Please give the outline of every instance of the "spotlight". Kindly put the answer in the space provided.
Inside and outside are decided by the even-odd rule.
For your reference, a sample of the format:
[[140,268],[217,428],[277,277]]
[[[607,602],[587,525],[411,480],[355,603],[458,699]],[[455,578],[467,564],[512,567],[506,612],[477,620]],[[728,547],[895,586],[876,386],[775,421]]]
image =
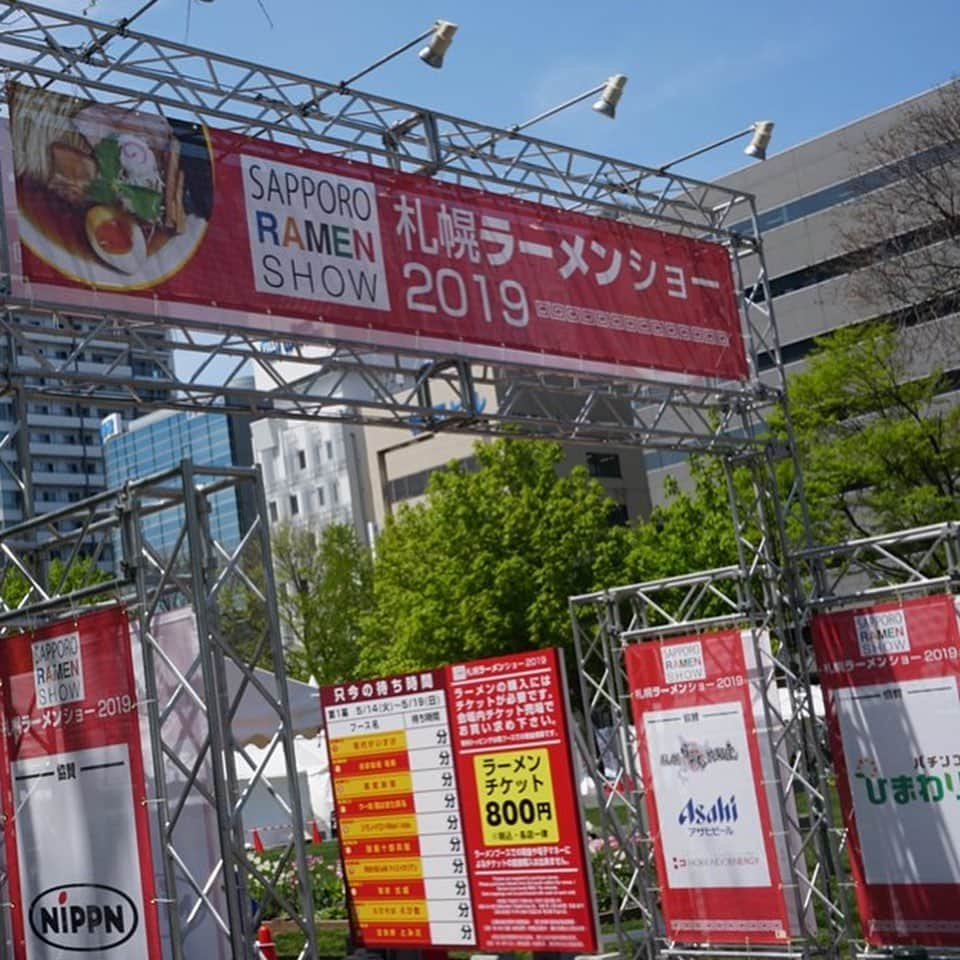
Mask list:
[[437,20],[433,29],[433,34],[428,44],[418,54],[421,60],[429,66],[436,69],[442,68],[444,57],[452,42],[458,28],[457,24],[444,20]]
[[617,106],[620,100],[628,78],[622,74],[616,74],[609,78],[602,90],[600,97],[592,106],[593,110],[608,118],[614,119]]
[[758,160],[766,160],[766,150],[770,142],[774,126],[774,122],[770,121],[758,121],[752,126],[753,134],[750,142],[743,152],[747,155]]

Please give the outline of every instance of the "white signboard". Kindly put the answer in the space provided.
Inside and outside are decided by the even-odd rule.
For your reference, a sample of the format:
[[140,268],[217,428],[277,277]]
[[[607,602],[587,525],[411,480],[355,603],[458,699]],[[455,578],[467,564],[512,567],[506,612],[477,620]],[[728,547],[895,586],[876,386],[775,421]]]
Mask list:
[[742,703],[734,701],[693,709],[686,708],[647,711],[643,719],[650,758],[654,791],[669,886],[678,888],[766,886],[771,882],[751,765]]
[[960,884],[960,754],[958,750],[960,703],[955,676],[840,688],[834,694],[848,777],[858,831],[863,840],[862,853],[866,881],[871,884]]
[[[26,952],[30,960],[58,960],[79,954],[106,956],[113,960],[142,960],[149,955],[141,887],[140,862],[132,796],[131,771],[126,743],[15,761],[11,766],[17,825],[16,835],[25,928]],[[56,833],[58,843],[49,843],[50,832]]]

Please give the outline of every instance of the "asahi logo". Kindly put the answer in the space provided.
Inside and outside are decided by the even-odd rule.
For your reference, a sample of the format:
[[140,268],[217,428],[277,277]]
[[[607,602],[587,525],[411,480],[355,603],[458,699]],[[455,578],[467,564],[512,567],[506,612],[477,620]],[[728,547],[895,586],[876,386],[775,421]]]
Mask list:
[[696,826],[703,825],[730,824],[738,820],[737,804],[735,795],[731,795],[727,800],[720,796],[711,804],[697,803],[691,796],[681,809],[678,818],[678,823],[683,826],[692,825]]
[[118,889],[100,884],[75,883],[52,887],[40,893],[30,905],[29,922],[34,934],[45,943],[59,949],[84,952],[103,951],[120,946],[132,937],[138,926],[138,912],[131,898]]

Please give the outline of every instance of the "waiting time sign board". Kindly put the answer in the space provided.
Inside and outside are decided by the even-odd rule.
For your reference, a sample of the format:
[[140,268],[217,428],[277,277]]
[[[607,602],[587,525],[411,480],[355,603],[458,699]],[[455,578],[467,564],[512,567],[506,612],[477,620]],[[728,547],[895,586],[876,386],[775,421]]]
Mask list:
[[942,595],[821,615],[813,620],[813,637],[826,708],[841,804],[850,839],[851,865],[865,937],[873,945],[922,944],[932,946],[960,946],[960,863],[956,854],[960,847],[960,641],[954,597]]
[[129,960],[160,957],[137,709],[127,616],[121,608],[111,608],[3,639],[0,643],[0,700],[2,704],[3,753],[0,775],[6,820],[5,841],[12,915],[15,960],[51,960],[80,953]]
[[345,871],[356,929],[364,945],[478,947],[487,951],[549,950],[596,952],[597,930],[576,785],[572,765],[562,665],[555,649],[456,665],[433,671],[323,688],[321,694]]

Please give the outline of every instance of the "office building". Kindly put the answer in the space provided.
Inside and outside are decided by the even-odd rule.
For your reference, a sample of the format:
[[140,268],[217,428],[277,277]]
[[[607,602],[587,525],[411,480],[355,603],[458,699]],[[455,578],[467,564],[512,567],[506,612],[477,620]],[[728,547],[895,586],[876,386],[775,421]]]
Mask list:
[[[161,410],[132,421],[124,421],[115,413],[102,422],[103,452],[107,487],[116,487],[128,480],[144,478],[179,465],[182,460],[189,459],[199,466],[251,466],[253,462],[248,418],[213,412],[197,413]],[[234,548],[255,517],[256,507],[247,485],[214,493],[209,499],[211,510],[209,521],[211,536],[228,549]],[[144,520],[144,532],[151,545],[162,552],[171,550],[180,532],[182,517],[179,511],[167,510]]]
[[[115,411],[107,393],[65,399],[42,398],[19,407],[10,392],[0,402],[0,436],[7,438],[0,449],[4,469],[0,469],[0,525],[7,527],[28,517],[60,509],[104,490],[107,482],[99,430],[102,419]],[[57,366],[69,364],[72,372],[94,378],[100,374],[113,378],[149,376],[156,369],[157,353],[168,356],[162,343],[141,358],[127,356],[124,346],[106,339],[87,339],[83,321],[77,320],[77,337],[71,341],[51,328],[59,322],[54,316],[24,314],[18,322],[29,329],[30,343],[29,350],[14,346],[9,339],[0,344],[0,364],[14,362],[9,350],[17,349],[16,365],[22,371],[39,370],[33,385],[42,386],[41,362]],[[29,478],[32,489],[32,509],[25,509],[24,494],[18,479]],[[29,463],[29,470],[21,470],[21,458]],[[25,440],[25,455],[17,448]],[[123,417],[133,417],[133,412],[124,412]]]
[[252,424],[253,457],[261,465],[270,526],[284,523],[308,528],[316,533],[331,523],[351,524],[361,542],[371,544],[374,532],[363,427],[342,422],[265,419]]
[[[881,235],[871,239],[872,252],[851,245],[859,207],[877,199],[877,195],[903,175],[903,166],[896,161],[879,163],[873,145],[913,111],[929,109],[939,103],[944,89],[933,89],[722,177],[718,182],[754,195],[786,375],[801,369],[817,337],[845,326],[869,320],[887,312],[882,305],[866,302],[855,289],[854,273],[864,254],[883,255]],[[925,329],[904,329],[903,336],[921,372],[929,371],[931,364],[960,364],[960,357],[947,356],[957,337],[941,337],[942,328],[958,320],[947,306],[941,317],[928,319]],[[664,495],[664,480],[669,474],[683,480],[685,456],[679,453],[651,451],[645,456],[653,502],[660,502]],[[922,148],[910,160],[924,164],[945,156]],[[756,276],[757,267],[755,258],[745,257],[744,277]],[[750,224],[733,213],[730,225],[750,231]],[[761,377],[769,367],[769,358],[761,358]],[[939,345],[931,356],[929,344]]]

